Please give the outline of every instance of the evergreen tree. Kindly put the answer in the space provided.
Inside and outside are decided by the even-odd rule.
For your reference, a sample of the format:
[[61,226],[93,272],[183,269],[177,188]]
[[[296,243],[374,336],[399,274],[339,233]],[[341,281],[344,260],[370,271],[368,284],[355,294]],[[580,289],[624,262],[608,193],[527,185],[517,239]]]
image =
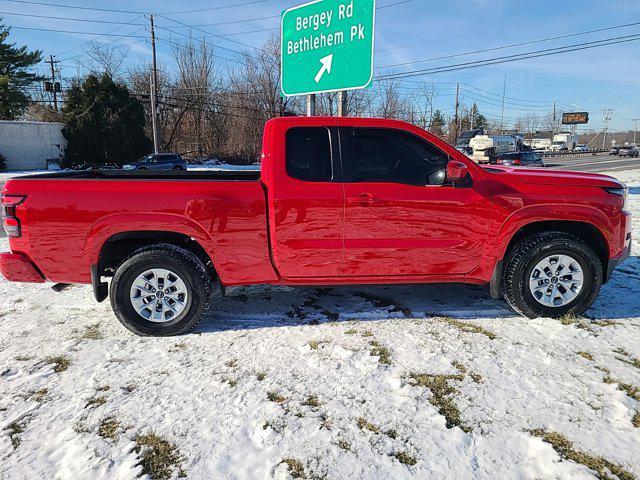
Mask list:
[[116,82],[107,73],[100,76],[91,74],[81,82],[74,82],[68,91],[63,111],[66,123],[63,133],[68,143],[65,162],[67,166],[86,164],[97,166],[101,164],[110,164],[121,165],[150,152],[151,144],[144,131],[145,120],[143,106],[138,100],[131,96],[126,85]]
[[12,120],[20,116],[28,106],[29,96],[26,92],[26,88],[36,82],[42,81],[44,78],[28,70],[41,61],[41,51],[28,51],[26,46],[17,47],[15,43],[8,43],[7,39],[11,30],[0,23],[0,119]]
[[443,129],[445,124],[445,118],[440,110],[436,110],[433,114],[433,116],[429,127],[429,131],[435,135],[440,137],[444,135]]

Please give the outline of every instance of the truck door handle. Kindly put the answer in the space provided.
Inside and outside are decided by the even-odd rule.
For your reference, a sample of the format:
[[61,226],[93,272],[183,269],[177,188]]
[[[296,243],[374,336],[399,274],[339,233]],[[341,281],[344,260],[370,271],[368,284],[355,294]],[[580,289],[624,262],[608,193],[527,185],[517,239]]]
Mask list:
[[364,204],[371,205],[380,201],[370,193],[362,193],[357,196],[351,197],[347,197],[347,203],[354,204]]

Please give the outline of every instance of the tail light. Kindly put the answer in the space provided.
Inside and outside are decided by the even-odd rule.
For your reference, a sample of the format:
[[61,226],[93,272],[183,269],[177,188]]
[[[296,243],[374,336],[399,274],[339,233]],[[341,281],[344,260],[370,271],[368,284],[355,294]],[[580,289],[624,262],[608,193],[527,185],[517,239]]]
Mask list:
[[8,237],[21,237],[21,225],[16,213],[16,207],[24,201],[26,196],[2,195],[1,211],[4,229]]
[[503,160],[501,159],[497,159],[496,162],[496,164],[502,164],[503,162]]
[[514,159],[513,164],[516,165],[521,165],[521,160],[519,159]]

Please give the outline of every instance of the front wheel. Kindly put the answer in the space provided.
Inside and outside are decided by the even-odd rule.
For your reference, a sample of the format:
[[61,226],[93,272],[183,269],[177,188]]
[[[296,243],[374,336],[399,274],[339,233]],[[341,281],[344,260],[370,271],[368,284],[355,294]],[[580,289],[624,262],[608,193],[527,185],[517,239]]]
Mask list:
[[114,312],[122,324],[131,331],[139,335],[150,336],[168,336],[184,334],[196,328],[209,304],[213,288],[210,273],[200,259],[188,250],[173,245],[157,244],[137,251],[117,269],[110,286],[110,300]]
[[526,237],[514,248],[507,259],[502,282],[502,290],[506,301],[514,310],[531,318],[544,316],[555,318],[568,314],[579,315],[588,309],[594,302],[602,282],[602,268],[601,261],[591,247],[575,236],[562,232],[543,232]]

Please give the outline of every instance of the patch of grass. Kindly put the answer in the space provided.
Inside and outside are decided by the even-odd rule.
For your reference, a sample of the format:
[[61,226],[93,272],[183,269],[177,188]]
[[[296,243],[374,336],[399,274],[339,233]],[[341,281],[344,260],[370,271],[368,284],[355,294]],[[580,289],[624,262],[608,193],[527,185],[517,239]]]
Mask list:
[[24,433],[24,426],[17,421],[13,421],[4,429],[7,430],[12,444],[14,449],[17,449],[21,443],[21,439],[20,434]]
[[561,434],[553,431],[548,432],[542,429],[529,430],[533,436],[540,438],[545,442],[551,445],[561,458],[575,462],[585,466],[596,473],[596,477],[600,480],[612,480],[611,474],[621,480],[633,480],[636,478],[632,473],[627,471],[622,467],[607,460],[601,457],[589,454],[576,449],[573,445],[571,441]]
[[456,361],[453,361],[452,364],[460,373],[465,374],[466,374],[467,370],[465,366],[461,363]]
[[226,377],[223,377],[222,380],[223,383],[228,383],[230,387],[236,387],[238,383],[237,379],[230,378]]
[[611,320],[594,320],[590,322],[590,323],[597,326],[604,327],[619,325],[619,322],[618,322]]
[[100,392],[105,392],[110,390],[110,386],[108,385],[101,385],[103,386],[99,386],[95,387],[95,391]]
[[604,383],[608,384],[612,384],[616,383],[618,387],[618,390],[623,391],[626,395],[635,400],[640,402],[640,387],[629,383],[622,382],[609,376],[608,376],[603,379]]
[[367,331],[362,332],[361,336],[365,338],[372,337],[373,337],[373,333],[369,330],[365,330]]
[[97,406],[102,405],[106,403],[106,397],[102,396],[94,396],[88,400],[85,406],[85,408]]
[[579,316],[578,318],[574,313],[570,312],[568,312],[557,319],[559,320],[561,324],[566,325],[570,325],[574,323],[578,320]]
[[340,439],[339,441],[338,439],[337,446],[340,448],[346,451],[351,451],[351,444],[347,441],[343,439]]
[[49,389],[45,388],[41,388],[32,392],[32,397],[35,401],[40,402],[42,401],[47,394]]
[[391,354],[389,348],[380,345],[377,341],[373,340],[368,344],[372,347],[370,351],[370,356],[379,356],[379,363],[382,364],[387,365],[391,364]]
[[616,353],[622,355],[627,358],[617,358],[623,362],[635,367],[636,368],[640,369],[640,358],[634,358],[630,353],[625,350],[621,348],[618,348],[613,351]]
[[317,341],[313,340],[308,342],[309,347],[313,350],[317,350],[321,344],[328,343],[328,341]]
[[422,374],[412,373],[409,375],[414,385],[429,388],[433,394],[429,400],[432,405],[437,408],[439,413],[445,417],[447,429],[457,426],[467,433],[472,429],[463,425],[460,418],[460,412],[451,396],[458,392],[457,390],[449,384],[449,380],[463,381],[463,375]]
[[168,480],[176,469],[179,477],[185,477],[186,474],[182,468],[182,457],[176,446],[156,434],[152,432],[148,434],[136,436],[135,441],[136,445],[134,451],[139,455],[143,475],[148,474],[153,480]]
[[181,343],[177,343],[171,346],[168,351],[171,352],[175,352],[183,350],[187,348],[187,344],[184,342],[179,342]]
[[470,375],[472,379],[475,383],[480,383],[484,380],[483,379],[482,375],[478,373],[472,372]]
[[127,393],[131,393],[137,389],[137,384],[133,383],[129,383],[129,384],[122,386],[121,389],[125,391]]
[[256,375],[256,379],[259,381],[263,381],[266,377],[266,373],[264,372],[257,372]]
[[106,439],[116,439],[118,430],[120,427],[120,422],[112,417],[108,417],[102,420],[98,428],[98,434],[102,437]]
[[416,465],[417,461],[415,457],[404,451],[397,451],[399,452],[394,452],[393,455],[399,462],[405,464],[409,466],[413,466]]
[[54,372],[59,373],[66,371],[70,365],[70,360],[68,356],[62,355],[56,356],[50,356],[45,359],[45,364],[53,364]]
[[475,333],[484,335],[488,338],[493,340],[497,338],[496,334],[480,326],[470,322],[465,322],[448,317],[436,317],[436,321],[437,320],[444,322],[464,332],[469,333]]
[[345,334],[350,335],[354,335],[358,333],[358,331],[357,330],[352,328],[353,329],[350,329],[346,331],[345,330]]
[[279,463],[283,463],[287,465],[289,473],[293,479],[303,479],[307,478],[303,464],[299,460],[292,458],[285,458]]
[[230,368],[233,368],[237,366],[237,359],[233,358],[225,363],[225,367],[226,366]]
[[302,405],[311,407],[316,408],[318,408],[321,404],[316,395],[309,395],[306,400],[302,403]]
[[637,428],[640,428],[640,411],[636,411],[632,419],[632,425]]
[[100,329],[100,325],[98,324],[95,324],[85,327],[85,330],[82,336],[82,338],[88,339],[95,340],[103,338],[103,334]]
[[14,360],[23,362],[26,361],[30,361],[34,359],[35,357],[23,355],[20,355],[14,358],[16,359]]
[[390,429],[383,432],[388,437],[392,439],[396,439],[397,437],[397,431],[394,429]]
[[380,431],[379,427],[374,424],[370,422],[366,419],[362,417],[358,417],[356,421],[357,426],[362,430],[367,430],[373,433],[380,433]]
[[593,357],[589,352],[583,351],[577,351],[576,354],[590,361],[593,361]]
[[267,396],[268,400],[269,400],[276,403],[283,403],[286,399],[286,398],[275,391],[269,391],[268,393],[267,391]]

